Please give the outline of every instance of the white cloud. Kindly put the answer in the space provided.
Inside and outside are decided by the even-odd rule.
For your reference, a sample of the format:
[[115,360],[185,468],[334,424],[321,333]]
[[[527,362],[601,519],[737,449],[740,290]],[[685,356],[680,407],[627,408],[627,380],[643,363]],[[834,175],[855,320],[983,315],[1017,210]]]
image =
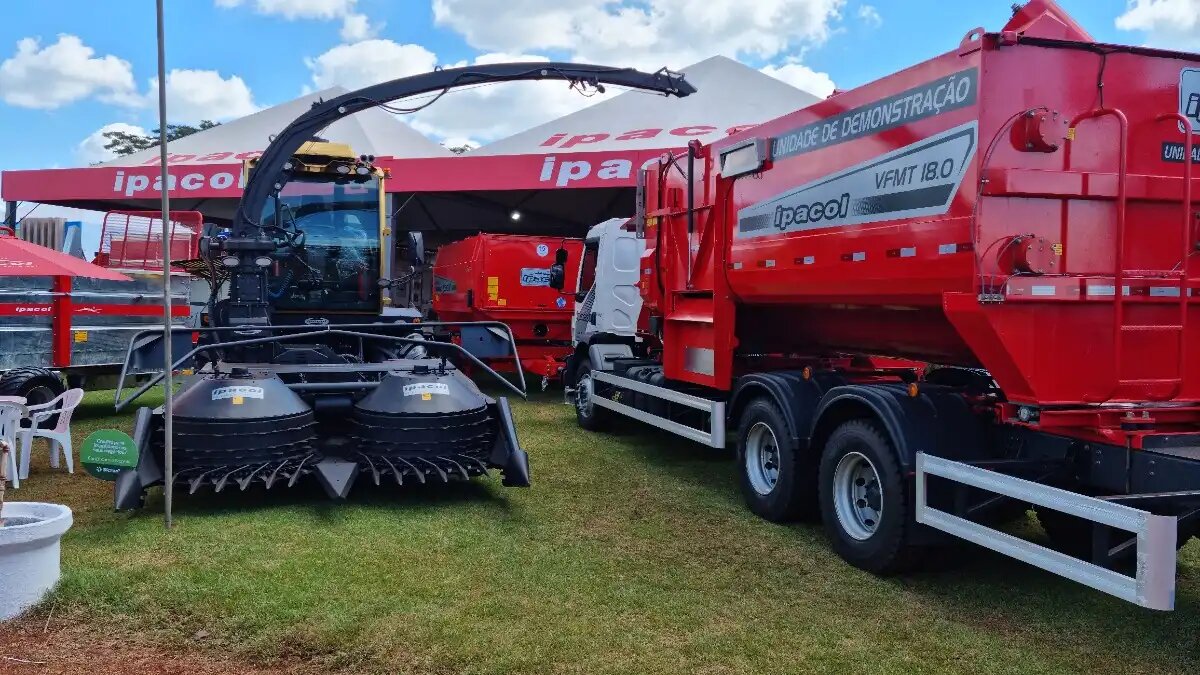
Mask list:
[[769,65],[761,69],[761,72],[780,80],[809,93],[822,98],[828,97],[835,90],[835,84],[827,73],[815,71],[810,68],[799,63],[792,62],[777,66]]
[[1128,0],[1126,12],[1117,17],[1115,24],[1118,29],[1129,31],[1138,31],[1146,34],[1146,45],[1153,47],[1176,49],[1200,49],[1200,0]]
[[109,141],[103,134],[107,132],[122,132],[144,136],[150,133],[142,127],[120,122],[105,125],[91,134],[78,144],[76,152],[80,160],[89,164],[110,160],[117,155],[104,147]]
[[[167,102],[168,116],[172,123],[193,123],[203,120],[223,121],[247,115],[262,109],[254,102],[251,90],[239,76],[222,77],[217,71],[207,70],[173,69],[167,73]],[[146,100],[156,102],[158,78],[152,78]]]
[[[613,94],[585,98],[570,90],[565,83],[554,81],[508,83],[453,90],[429,109],[404,118],[415,130],[455,146],[466,138],[476,144],[506,136],[572,112]],[[438,63],[434,53],[418,45],[397,43],[391,40],[375,39],[349,45],[340,45],[306,62],[312,73],[312,88],[321,89],[336,85],[354,89],[397,78],[431,71]],[[519,61],[549,61],[546,57],[526,54],[489,53],[447,67]],[[427,97],[409,100],[408,106],[427,101]]]
[[[281,16],[289,20],[302,19],[321,19],[328,20],[342,17],[351,12],[355,7],[357,0],[253,0],[254,9],[261,14]],[[247,0],[216,0],[216,6],[224,8],[233,8],[247,4]]]
[[831,34],[834,22],[840,19],[844,0],[713,0],[535,0],[433,0],[434,21],[463,35],[467,42],[479,49],[509,52],[555,49],[569,51],[576,60],[654,69],[666,65],[677,69],[716,54],[770,59],[805,46],[822,44]]
[[877,8],[868,4],[861,5],[857,12],[857,16],[863,23],[872,28],[877,28],[882,25],[883,20]]
[[216,0],[215,5],[224,8],[234,8],[251,3],[257,13],[272,16],[279,16],[288,20],[342,20],[342,26],[340,32],[341,39],[347,42],[357,42],[374,37],[382,29],[382,23],[373,25],[366,15],[355,11],[357,7],[357,0]]
[[25,38],[17,42],[17,52],[0,64],[0,97],[9,104],[28,108],[53,109],[76,101],[94,96],[103,101],[125,105],[139,105],[131,64],[113,55],[95,56],[95,50],[85,45],[79,37],[62,33],[54,43],[43,48],[37,38]]
[[369,39],[375,37],[382,28],[384,24],[371,24],[367,16],[363,14],[354,13],[346,15],[343,19],[343,24],[340,32],[340,36],[344,41],[352,43]]
[[339,84],[348,89],[356,89],[392,79],[430,71],[438,64],[436,55],[420,45],[400,44],[390,40],[372,39],[349,45],[339,45],[314,58],[306,59],[306,63],[312,72],[312,84],[318,90]]

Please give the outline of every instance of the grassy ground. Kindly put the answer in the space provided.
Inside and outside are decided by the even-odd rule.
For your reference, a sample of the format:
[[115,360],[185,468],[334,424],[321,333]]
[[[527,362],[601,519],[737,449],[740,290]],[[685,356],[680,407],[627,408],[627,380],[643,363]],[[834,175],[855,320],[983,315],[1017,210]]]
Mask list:
[[[200,649],[231,653],[255,660],[304,659],[331,669],[396,673],[740,673],[812,672],[1181,673],[1200,669],[1200,545],[1193,541],[1181,555],[1177,612],[1154,614],[988,553],[972,553],[946,570],[886,581],[850,568],[830,552],[817,525],[778,526],[759,520],[743,509],[729,457],[655,432],[632,430],[606,437],[577,430],[571,410],[548,397],[515,405],[519,431],[530,455],[535,487],[527,490],[503,489],[496,478],[444,490],[356,491],[348,505],[332,505],[313,490],[179,497],[177,529],[164,532],[157,490],[145,512],[113,514],[110,485],[81,475],[49,474],[43,450],[34,474],[11,498],[65,502],[76,510],[76,526],[64,541],[64,581],[41,612],[152,638],[158,644],[193,649],[197,631],[207,634]],[[112,417],[109,394],[90,394],[76,438],[97,427],[129,427],[128,417]]]

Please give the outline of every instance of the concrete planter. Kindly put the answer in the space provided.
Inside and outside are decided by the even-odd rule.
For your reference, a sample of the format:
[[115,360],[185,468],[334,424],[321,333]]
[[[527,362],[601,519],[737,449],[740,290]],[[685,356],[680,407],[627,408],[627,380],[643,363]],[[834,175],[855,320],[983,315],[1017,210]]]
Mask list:
[[56,504],[29,502],[5,502],[0,517],[9,523],[0,528],[0,621],[11,619],[39,602],[58,582],[60,575],[60,539],[73,523],[72,512],[68,507]]

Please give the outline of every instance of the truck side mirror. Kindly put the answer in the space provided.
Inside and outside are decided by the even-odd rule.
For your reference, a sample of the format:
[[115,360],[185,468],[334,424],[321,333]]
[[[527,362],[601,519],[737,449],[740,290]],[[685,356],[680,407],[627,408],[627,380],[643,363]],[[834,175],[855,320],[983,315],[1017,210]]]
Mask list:
[[426,265],[425,254],[425,249],[423,239],[423,233],[419,231],[408,231],[407,236],[407,243],[409,258],[412,265],[418,268],[422,268]]
[[555,261],[550,270],[550,275],[549,286],[561,292],[565,285],[565,266],[568,256],[567,251],[563,248],[558,248],[555,254]]

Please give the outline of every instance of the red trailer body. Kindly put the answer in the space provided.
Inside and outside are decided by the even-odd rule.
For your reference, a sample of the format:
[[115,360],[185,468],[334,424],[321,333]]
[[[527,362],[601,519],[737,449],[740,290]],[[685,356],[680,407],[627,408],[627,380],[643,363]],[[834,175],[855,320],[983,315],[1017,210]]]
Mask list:
[[[972,32],[955,51],[701,149],[696,168],[694,231],[689,239],[683,183],[664,169],[666,206],[648,214],[662,218],[667,259],[663,275],[676,300],[665,316],[667,376],[716,388],[730,388],[735,352],[838,351],[884,354],[988,369],[1012,401],[1049,406],[1107,402],[1200,401],[1200,327],[1191,298],[1200,272],[1190,186],[1182,179],[1193,167],[1183,157],[1192,137],[1180,132],[1180,83],[1200,66],[1196,56],[1011,35]],[[773,156],[755,177],[719,177],[719,156],[754,139],[773,139]],[[711,374],[686,368],[687,353],[712,349],[715,364]]]
[[[566,273],[576,274],[583,244],[580,240],[516,235],[480,234],[440,247],[434,263],[434,281],[433,310],[439,321],[499,321],[508,324],[516,339],[522,366],[527,372],[550,378],[556,377],[571,352],[571,312],[569,298],[549,286],[549,272],[557,248],[564,247],[574,261]],[[489,364],[501,370],[512,369],[512,360],[496,359]]]
[[[907,567],[926,530],[908,521],[964,538],[1146,606],[1168,609],[1173,599],[1174,545],[1192,536],[1200,513],[1200,277],[1195,134],[1200,133],[1200,55],[1096,43],[1051,0],[1031,0],[997,34],[972,29],[955,50],[718,142],[671,158],[646,171],[636,224],[656,262],[641,269],[656,312],[648,321],[662,352],[610,338],[581,346],[571,366],[582,373],[574,390],[580,425],[599,429],[606,415],[623,414],[712,446],[724,447],[727,426],[736,430],[743,490],[753,511],[778,521],[819,506],[832,542],[849,562],[880,573]],[[1005,500],[1034,506],[1060,552],[1034,546],[988,528],[986,512]],[[1138,547],[1136,580],[1115,573]],[[937,366],[904,373],[909,359]]]

